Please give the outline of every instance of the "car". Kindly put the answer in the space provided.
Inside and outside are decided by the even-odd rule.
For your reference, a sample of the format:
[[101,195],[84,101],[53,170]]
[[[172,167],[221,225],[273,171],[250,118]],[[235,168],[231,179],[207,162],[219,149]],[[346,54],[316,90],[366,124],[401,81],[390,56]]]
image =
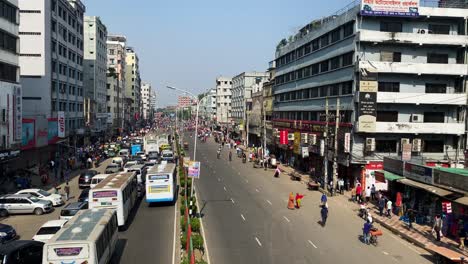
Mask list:
[[[15,229],[12,226],[0,223],[0,242],[3,243],[13,240],[17,238],[17,234]],[[1,264],[1,260],[0,262]]]
[[81,193],[78,199],[78,202],[88,202],[88,197],[90,188],[86,188],[88,189],[84,189]]
[[33,236],[32,240],[39,241],[45,243],[47,243],[53,236],[56,233],[66,224],[68,220],[50,220],[43,224],[39,229],[37,233]]
[[[108,177],[110,175],[108,174],[98,174],[96,175],[92,178],[90,187],[93,188],[100,182],[104,179]],[[107,172],[107,169],[106,170]]]
[[125,161],[124,163],[123,157],[116,157],[112,158],[112,164],[117,164],[121,167],[119,168],[123,168]]
[[128,161],[125,165],[123,169],[124,172],[127,172],[129,168],[133,166],[133,165],[137,165],[137,161]]
[[143,164],[144,162],[142,157],[137,155],[133,155],[135,156],[131,156],[130,161],[136,161],[137,164]]
[[37,264],[42,263],[43,249],[44,242],[29,240],[17,240],[5,244],[0,247],[0,263],[5,264],[14,264],[18,263],[31,264]]
[[96,175],[98,174],[98,172],[94,170],[88,170],[81,173],[78,180],[78,184],[79,188],[89,188],[91,183],[91,178]]
[[144,164],[148,169],[148,170],[157,165],[159,163],[152,161],[148,161]]
[[136,155],[141,157],[143,159],[141,160],[146,160],[146,154],[142,151],[140,151],[136,153]]
[[174,162],[174,153],[170,150],[163,150],[161,154],[161,159],[164,161],[170,162]]
[[150,151],[147,156],[147,161],[154,162],[158,162],[159,158],[158,152],[154,151]]
[[10,194],[6,195],[0,196],[0,217],[4,217],[13,214],[26,214],[33,213],[37,215],[42,215],[43,213],[47,213],[53,211],[53,206],[51,201],[44,200],[40,199],[33,195],[29,194]]
[[[120,171],[121,169],[120,165],[119,165],[115,163],[112,163],[108,165],[105,170],[105,174],[107,174],[116,173]],[[92,186],[91,187],[92,189]]]
[[72,218],[79,210],[88,209],[88,203],[86,202],[73,202],[68,204],[61,210],[60,215],[60,219],[63,220],[68,220]]
[[24,189],[19,191],[15,194],[29,194],[33,195],[42,200],[44,200],[51,201],[53,206],[60,206],[64,204],[65,203],[61,195],[57,194],[52,194],[44,190],[40,189]]

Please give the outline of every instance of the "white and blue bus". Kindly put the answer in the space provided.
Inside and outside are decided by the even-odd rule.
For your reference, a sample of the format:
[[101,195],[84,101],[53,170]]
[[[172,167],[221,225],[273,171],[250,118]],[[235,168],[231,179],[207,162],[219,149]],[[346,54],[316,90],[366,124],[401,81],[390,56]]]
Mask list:
[[166,202],[175,202],[177,191],[176,164],[172,163],[166,163],[153,167],[147,172],[146,177],[146,201],[151,204],[151,203]]
[[111,209],[90,209],[86,210],[81,210],[58,231],[43,247],[43,259],[42,263],[55,264],[71,263],[82,264],[100,264],[109,263],[115,250],[118,237],[118,232],[116,211]]

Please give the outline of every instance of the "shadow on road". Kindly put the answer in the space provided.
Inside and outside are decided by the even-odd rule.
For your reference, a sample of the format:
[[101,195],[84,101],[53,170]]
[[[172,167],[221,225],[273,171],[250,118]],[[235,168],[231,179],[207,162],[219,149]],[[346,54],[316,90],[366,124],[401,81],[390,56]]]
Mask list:
[[200,210],[198,214],[199,214],[200,217],[203,217],[204,215],[203,211],[204,211],[205,208],[209,201],[210,203],[215,202],[227,202],[231,203],[233,202],[229,199],[221,199],[219,200],[202,200],[203,203]]
[[121,238],[119,238],[116,243],[116,247],[115,248],[114,253],[109,263],[112,264],[119,264],[121,260],[125,248],[127,243],[127,239]]

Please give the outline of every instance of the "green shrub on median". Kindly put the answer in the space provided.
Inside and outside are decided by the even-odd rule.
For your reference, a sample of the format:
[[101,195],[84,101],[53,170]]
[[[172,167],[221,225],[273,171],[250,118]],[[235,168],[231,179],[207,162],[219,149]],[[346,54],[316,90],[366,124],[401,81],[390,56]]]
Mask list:
[[196,233],[200,232],[200,219],[198,218],[191,218],[190,222],[191,224],[191,228],[193,232],[198,232]]
[[193,248],[198,249],[203,251],[204,249],[204,242],[203,237],[199,234],[192,233],[192,238]]

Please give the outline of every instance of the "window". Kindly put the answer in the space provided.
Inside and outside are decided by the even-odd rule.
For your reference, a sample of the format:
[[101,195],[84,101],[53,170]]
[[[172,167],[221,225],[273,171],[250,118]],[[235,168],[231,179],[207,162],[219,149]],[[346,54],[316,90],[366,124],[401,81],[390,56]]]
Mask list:
[[352,81],[348,81],[350,82],[346,82],[342,83],[342,89],[341,94],[343,95],[352,94]]
[[320,44],[321,48],[322,48],[328,45],[329,43],[329,39],[328,34],[326,34],[321,37],[320,38]]
[[320,63],[320,71],[321,73],[326,72],[329,70],[328,63],[329,61],[327,60]]
[[6,109],[2,109],[2,119],[1,119],[4,123],[6,120]]
[[424,115],[424,123],[444,123],[445,116],[444,112],[425,112]]
[[402,23],[400,22],[391,22],[381,21],[380,26],[380,31],[389,32],[402,32]]
[[381,53],[380,60],[386,62],[401,62],[401,52],[396,52],[384,51],[379,52]]
[[8,51],[15,53],[17,52],[17,39],[15,36],[1,30],[0,31],[0,48],[5,50]]
[[318,74],[319,72],[319,65],[317,62],[315,65],[314,63],[311,67],[311,74],[314,75]]
[[425,93],[446,93],[447,87],[447,85],[445,84],[430,83],[426,83],[425,88]]
[[354,23],[352,22],[347,24],[346,23],[343,27],[344,35],[345,38],[353,34],[354,32]]
[[341,36],[340,28],[336,29],[331,32],[331,43],[334,43],[340,40],[340,34]]
[[351,52],[347,53],[341,56],[343,57],[342,67],[348,66],[353,64],[353,58],[354,52]]
[[13,23],[17,23],[17,7],[14,6],[5,1],[1,1],[0,4],[0,17],[2,17]]
[[320,40],[316,39],[314,40],[313,40],[311,45],[312,47],[312,51],[318,50],[319,48],[319,41]]
[[380,122],[398,122],[398,111],[377,111],[377,121]]
[[444,142],[441,140],[424,140],[423,148],[423,152],[436,153],[443,153],[444,151]]
[[376,152],[388,152],[386,153],[396,152],[397,148],[397,141],[395,140],[376,140]]
[[302,90],[302,99],[309,99],[309,89],[304,89],[306,90]]
[[381,92],[399,92],[400,90],[400,83],[398,82],[378,82],[378,91]]
[[17,81],[17,66],[15,66],[8,64],[0,62],[0,80],[8,82],[12,82],[16,83]]
[[329,86],[330,96],[335,96],[339,95],[339,84],[334,84]]
[[428,29],[430,34],[442,34],[449,35],[450,33],[450,25],[433,24],[429,24]]
[[319,87],[320,93],[320,97],[325,97],[329,95],[328,92],[328,86],[321,86],[323,87]]
[[448,54],[429,53],[428,53],[427,58],[427,63],[439,63],[448,64]]
[[332,70],[336,69],[340,67],[340,57],[338,56],[339,57],[335,57],[331,59],[330,60],[330,69]]
[[57,22],[54,20],[52,20],[51,26],[52,32],[56,32],[57,28]]

